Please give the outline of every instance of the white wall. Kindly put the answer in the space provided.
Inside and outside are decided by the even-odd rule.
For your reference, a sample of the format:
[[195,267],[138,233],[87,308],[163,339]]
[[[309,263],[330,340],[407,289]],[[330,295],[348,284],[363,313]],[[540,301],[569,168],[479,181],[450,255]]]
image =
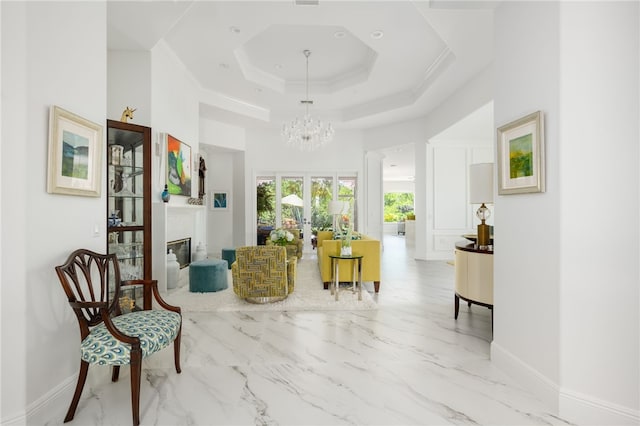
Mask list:
[[[562,265],[560,272],[560,385],[560,414],[581,424],[639,424],[640,378],[639,257],[639,182],[638,164],[640,132],[638,128],[640,75],[640,8],[638,2],[604,3],[562,3],[560,7],[560,82],[561,86],[559,147],[561,232]],[[593,27],[604,22],[606,27],[594,34]],[[599,228],[602,232],[585,232]],[[592,102],[584,102],[586,94]]]
[[[195,180],[192,184],[192,197],[197,197],[198,192],[197,181],[197,167],[194,167],[193,161],[199,151],[199,88],[182,64],[164,42],[160,42],[152,49],[152,65],[151,70],[152,88],[151,92],[152,100],[152,117],[151,124],[155,141],[161,142],[159,133],[168,133],[190,146],[192,154],[192,172],[195,172]],[[154,192],[159,195],[163,189],[165,182],[166,170],[165,165],[166,159],[156,156],[153,166],[154,178],[152,182]],[[176,196],[170,199],[170,204],[185,204],[188,197]],[[162,146],[161,152],[165,153],[166,147]]]
[[108,50],[107,91],[107,119],[119,121],[124,110],[128,107],[135,109],[134,116],[129,122],[135,124],[151,127],[152,106],[151,101],[151,51],[130,51]]
[[553,408],[557,410],[557,395],[554,391],[559,381],[559,280],[561,245],[559,216],[560,212],[560,198],[558,158],[559,147],[558,124],[560,120],[558,108],[559,96],[558,78],[559,66],[558,2],[525,3],[504,3],[495,10],[495,87],[494,114],[497,127],[540,109],[545,112],[546,164],[547,192],[541,193],[499,196],[495,200],[494,306],[494,340],[492,346],[492,358],[496,364],[527,384]]
[[383,181],[383,192],[386,193],[402,192],[415,193],[415,181]]
[[245,128],[220,122],[205,118],[200,118],[200,143],[220,148],[224,148],[238,151],[242,151],[246,150],[246,133]]
[[[469,165],[476,163],[494,161],[493,141],[484,139],[470,140],[442,140],[435,136],[427,146],[427,186],[426,193],[427,200],[426,229],[427,236],[426,243],[427,259],[453,260],[455,243],[463,239],[461,235],[468,233],[476,233],[475,211],[479,205],[469,205]],[[493,226],[493,217],[494,209],[491,205],[492,216],[487,223]]]
[[[181,63],[164,43],[160,42],[152,49],[150,74],[147,78],[151,81],[151,104],[152,150],[152,201],[153,223],[152,274],[158,281],[159,288],[163,289],[166,284],[166,242],[187,237],[192,238],[192,254],[200,241],[206,239],[206,216],[205,207],[187,206],[187,196],[172,195],[168,205],[163,206],[160,195],[166,182],[166,145],[165,134],[170,134],[191,147],[191,172],[192,178],[191,197],[198,197],[199,137],[199,88]],[[180,285],[185,284],[188,277],[188,271],[185,267],[180,274]]]
[[578,424],[638,424],[639,393],[638,240],[627,236],[638,235],[638,108],[639,15],[637,2],[602,3],[598,2],[570,3],[503,3],[496,9],[495,114],[496,127],[539,109],[545,112],[546,166],[547,193],[499,196],[496,201],[496,251],[494,255],[494,339],[491,352],[494,363],[559,411],[560,416]]
[[[46,419],[38,418],[37,411],[66,384],[73,380],[78,368],[77,349],[79,342],[78,325],[55,274],[54,266],[63,263],[71,251],[81,247],[101,251],[105,250],[105,196],[96,198],[48,194],[46,190],[47,168],[48,113],[51,105],[57,105],[104,126],[106,115],[106,8],[105,3],[52,3],[2,2],[2,142],[6,152],[7,142],[11,141],[11,156],[3,155],[2,160],[2,252],[2,367],[2,424],[42,423],[53,420],[56,415],[61,419],[66,407],[59,404],[48,407]],[[99,229],[99,236],[94,236],[94,226]]]
[[245,206],[245,164],[246,132],[244,128],[204,118],[200,118],[200,139],[201,149],[207,153],[207,182],[206,191],[210,195],[212,190],[222,190],[229,191],[231,205],[228,211],[211,211],[208,205],[207,244],[208,253],[213,257],[220,257],[222,248],[231,248],[245,245],[245,210],[252,205]]
[[364,219],[361,228],[361,232],[375,239],[382,240],[384,218],[383,214],[384,198],[382,186],[383,186],[383,156],[376,152],[367,152],[364,157],[364,169],[363,182],[365,182],[363,195],[363,205],[366,206],[362,215]]
[[[220,257],[222,248],[234,248],[234,223],[236,219],[241,221],[244,216],[241,211],[236,211],[234,201],[237,195],[234,190],[234,153],[217,150],[207,150],[208,156],[207,169],[207,182],[209,186],[208,193],[210,197],[213,191],[226,191],[229,195],[229,208],[225,210],[208,211],[208,226],[207,246],[208,252],[215,257]],[[243,202],[245,198],[241,198]]]

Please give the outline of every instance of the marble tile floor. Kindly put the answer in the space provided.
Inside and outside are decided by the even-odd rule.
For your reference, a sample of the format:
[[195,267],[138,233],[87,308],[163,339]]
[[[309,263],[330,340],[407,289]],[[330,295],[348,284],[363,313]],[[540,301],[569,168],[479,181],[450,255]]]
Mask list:
[[[182,372],[179,376],[173,368],[172,350],[165,350],[145,360],[141,393],[141,425],[527,425],[563,425],[568,423],[551,414],[541,403],[493,366],[489,358],[491,331],[489,310],[483,307],[462,305],[458,321],[453,318],[453,267],[443,261],[415,261],[402,236],[388,235],[384,238],[383,275],[380,293],[374,296],[379,305],[378,310],[351,312],[258,312],[192,313],[184,315],[182,355]],[[129,370],[124,367],[119,383],[110,382],[108,368],[94,366],[89,369],[89,378],[72,425],[131,425]],[[61,424],[67,405],[49,419],[47,425]],[[373,294],[372,282],[368,289]]]

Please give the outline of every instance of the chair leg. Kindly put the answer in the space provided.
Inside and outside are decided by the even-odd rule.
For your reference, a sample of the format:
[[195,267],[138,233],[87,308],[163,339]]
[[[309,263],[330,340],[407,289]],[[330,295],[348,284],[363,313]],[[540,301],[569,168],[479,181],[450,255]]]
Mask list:
[[139,348],[136,350],[131,350],[131,362],[130,366],[131,372],[131,399],[132,405],[133,425],[138,426],[140,422],[139,417],[140,388],[141,376],[141,351]]
[[179,374],[181,373],[180,360],[180,351],[181,331],[181,326],[175,339],[173,344],[174,346],[174,360],[176,372]]
[[89,364],[88,362],[82,360],[81,362],[79,374],[77,383],[74,395],[66,416],[64,420],[65,423],[71,421],[75,414],[76,409],[86,381]]
[[456,319],[457,320],[459,312],[459,297],[456,293],[454,296],[454,319]]
[[112,369],[112,382],[117,382],[119,378],[120,365],[114,365]]
[[374,287],[375,293],[378,293],[379,291],[380,285],[380,281],[374,281]]

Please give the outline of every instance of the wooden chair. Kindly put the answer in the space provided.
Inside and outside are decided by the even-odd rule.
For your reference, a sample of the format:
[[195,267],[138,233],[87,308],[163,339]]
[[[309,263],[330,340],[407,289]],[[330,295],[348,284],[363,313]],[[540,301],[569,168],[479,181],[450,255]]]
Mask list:
[[[113,366],[112,381],[118,381],[120,365],[131,365],[131,393],[133,424],[139,426],[139,408],[142,359],[168,346],[173,342],[175,369],[180,374],[180,343],[182,318],[180,308],[169,305],[160,296],[156,280],[133,280],[121,282],[118,261],[115,254],[104,255],[84,249],[79,249],[70,254],[66,262],[55,269],[69,302],[79,322],[81,342],[81,361],[79,375],[74,395],[64,421],[67,422],[73,419],[87,376],[89,364],[108,365]],[[144,309],[127,313],[122,313],[119,299],[121,286],[143,285]],[[157,302],[163,309],[152,309],[151,293]]]

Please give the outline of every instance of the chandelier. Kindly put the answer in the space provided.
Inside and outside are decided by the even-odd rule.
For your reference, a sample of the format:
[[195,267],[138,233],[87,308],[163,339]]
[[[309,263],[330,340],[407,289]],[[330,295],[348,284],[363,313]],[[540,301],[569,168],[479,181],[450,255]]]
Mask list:
[[298,117],[289,123],[283,125],[282,134],[286,141],[288,146],[295,147],[303,151],[314,151],[332,140],[335,132],[330,123],[325,124],[321,120],[312,118],[309,112],[309,105],[313,105],[313,101],[309,99],[309,57],[311,54],[311,50],[304,50],[303,52],[306,58],[306,99],[300,102],[305,105],[305,113],[303,117]]

